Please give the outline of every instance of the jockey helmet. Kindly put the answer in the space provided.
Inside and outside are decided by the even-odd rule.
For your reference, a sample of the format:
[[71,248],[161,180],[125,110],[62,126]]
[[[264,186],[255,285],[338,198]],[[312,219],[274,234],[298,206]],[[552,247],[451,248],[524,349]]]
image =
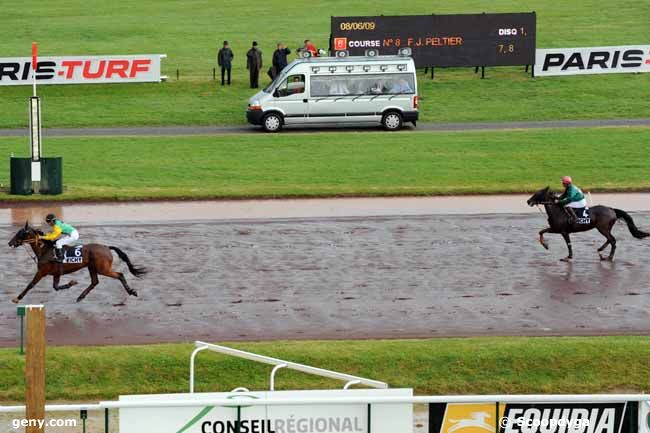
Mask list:
[[48,222],[52,222],[56,220],[56,216],[53,214],[48,214],[46,217],[45,221]]
[[564,176],[562,179],[562,184],[566,186],[570,184],[572,184],[572,178],[569,176]]

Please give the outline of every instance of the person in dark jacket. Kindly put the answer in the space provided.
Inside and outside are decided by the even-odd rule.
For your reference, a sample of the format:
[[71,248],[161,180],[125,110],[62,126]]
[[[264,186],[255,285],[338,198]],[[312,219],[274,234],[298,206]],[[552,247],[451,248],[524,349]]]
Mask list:
[[252,48],[248,50],[247,54],[247,69],[249,70],[250,80],[250,88],[259,88],[259,73],[262,67],[262,52],[257,47],[257,42],[253,40]]
[[223,46],[224,47],[219,50],[217,58],[218,64],[221,68],[221,81],[222,87],[225,83],[225,76],[227,71],[227,82],[229,86],[231,83],[231,74],[232,62],[234,55],[229,45],[228,41],[224,41]]
[[273,55],[273,78],[274,78],[281,73],[281,71],[288,65],[287,56],[291,53],[291,49],[285,47],[283,43],[278,43],[275,51]]

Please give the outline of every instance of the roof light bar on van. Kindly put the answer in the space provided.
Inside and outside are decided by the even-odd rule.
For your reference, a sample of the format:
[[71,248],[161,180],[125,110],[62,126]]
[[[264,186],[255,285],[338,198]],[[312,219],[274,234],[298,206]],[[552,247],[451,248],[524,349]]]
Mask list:
[[386,65],[380,65],[380,69],[383,73],[384,72],[388,69],[388,66]]
[[320,71],[320,67],[312,67],[312,72],[314,73],[318,73]]
[[300,54],[301,57],[307,59],[312,57],[312,53],[310,51],[306,50],[302,50]]
[[349,52],[346,50],[342,50],[340,51],[336,51],[336,57],[340,58],[344,58],[349,56]]
[[364,65],[363,67],[363,71],[365,72],[369,72],[371,68],[370,65]]
[[351,72],[354,70],[354,66],[350,65],[347,65],[346,67],[346,71],[350,73]]
[[337,68],[336,66],[330,66],[329,68],[329,72],[333,73],[336,72]]
[[405,64],[401,64],[397,65],[397,67],[399,71],[403,71],[407,69],[407,65]]
[[367,49],[364,54],[365,54],[366,57],[376,57],[379,55],[379,51],[376,49]]

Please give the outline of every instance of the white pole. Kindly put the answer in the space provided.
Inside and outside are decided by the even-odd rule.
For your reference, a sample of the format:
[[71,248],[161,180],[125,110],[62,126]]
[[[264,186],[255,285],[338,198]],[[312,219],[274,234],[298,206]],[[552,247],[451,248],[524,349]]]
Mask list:
[[272,370],[270,377],[270,391],[274,391],[275,382],[275,378],[276,372],[280,369],[289,366],[285,363],[281,364],[279,364],[275,366]]
[[195,359],[198,353],[202,351],[207,349],[207,347],[198,347],[192,352],[190,360],[190,387],[189,392],[194,394],[195,367]]

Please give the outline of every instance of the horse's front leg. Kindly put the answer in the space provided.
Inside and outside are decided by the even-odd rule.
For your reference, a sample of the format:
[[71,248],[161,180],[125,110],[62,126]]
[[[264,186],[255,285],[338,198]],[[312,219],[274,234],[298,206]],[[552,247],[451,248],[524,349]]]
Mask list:
[[12,299],[13,304],[14,303],[19,303],[27,293],[30,290],[47,274],[39,270],[38,270],[36,274],[33,278],[32,280],[27,286],[16,298]]
[[68,289],[78,283],[74,280],[72,280],[68,283],[64,285],[60,286],[59,285],[61,275],[58,273],[53,275],[53,287],[55,291],[63,290]]
[[572,260],[573,256],[572,250],[572,246],[569,234],[567,233],[562,233],[562,235],[567,245],[568,249],[568,256],[560,260],[567,262]]
[[540,231],[539,234],[539,243],[547,250],[549,249],[548,245],[545,240],[543,235],[546,233],[551,232],[551,228],[547,228],[545,229]]

